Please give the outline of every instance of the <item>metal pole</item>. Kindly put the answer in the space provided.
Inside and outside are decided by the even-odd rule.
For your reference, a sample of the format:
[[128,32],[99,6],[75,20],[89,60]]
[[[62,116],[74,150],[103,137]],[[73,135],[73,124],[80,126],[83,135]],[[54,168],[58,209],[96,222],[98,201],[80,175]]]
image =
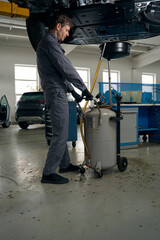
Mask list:
[[111,79],[110,66],[110,61],[108,58],[108,73],[109,87],[109,105],[112,106],[112,101],[111,88]]
[[104,52],[106,47],[106,43],[104,43],[104,44],[100,58],[101,61],[103,58]]

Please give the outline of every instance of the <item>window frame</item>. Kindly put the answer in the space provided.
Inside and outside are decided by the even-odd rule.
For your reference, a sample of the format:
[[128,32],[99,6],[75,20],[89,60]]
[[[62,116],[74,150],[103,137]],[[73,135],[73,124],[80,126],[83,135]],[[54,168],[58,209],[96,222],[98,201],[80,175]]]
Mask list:
[[[120,83],[120,71],[118,70],[110,70],[111,75],[112,73],[116,73],[117,75],[117,82],[113,81],[112,80],[112,76],[111,79],[111,85],[114,84],[114,88],[116,91],[120,91],[119,90],[120,85],[117,83]],[[104,90],[104,92],[108,90],[109,89],[109,80],[108,82],[109,79],[106,80],[108,81],[104,81],[104,74],[103,76],[104,72],[108,72],[107,73],[109,72],[108,69],[103,69],[102,74],[102,81],[103,83],[107,83],[108,85],[108,86],[106,85],[103,86]]]
[[[142,92],[151,92],[152,94],[152,100],[156,100],[156,92],[154,90],[154,86],[156,83],[156,73],[149,73],[143,72],[141,76],[142,88]],[[144,83],[142,81],[143,75],[144,75],[148,76],[146,75],[151,76],[153,77],[153,83]],[[150,91],[147,90],[147,87],[149,87],[149,85],[152,90]],[[147,85],[145,86],[144,87],[145,84]],[[146,90],[145,88],[146,87]]]
[[[118,70],[110,70],[111,75],[112,73],[116,73],[118,77],[117,78],[117,82],[113,82],[111,77],[111,83],[120,83],[120,71]],[[107,81],[104,81],[103,77],[103,73],[106,72],[108,73],[109,72],[108,69],[103,69],[102,74],[102,82],[109,82],[107,78]]]
[[[90,89],[90,68],[80,67],[75,67],[76,70],[86,70],[87,72],[87,80],[88,78],[87,84],[87,88]],[[85,82],[84,82],[85,84],[87,83]]]
[[[25,91],[22,93],[16,93],[16,81],[26,82],[28,81],[32,81],[36,83],[36,87],[35,91],[38,91],[40,88],[40,81],[38,72],[37,65],[25,64],[14,64],[14,73],[15,89],[15,101],[16,105],[19,99]],[[25,78],[27,79],[22,79],[16,78],[16,72],[15,74],[16,68],[17,67],[29,67],[33,68],[31,67],[35,68],[36,72],[36,78],[35,80],[29,79]]]
[[[143,83],[142,81],[142,84],[156,84],[156,73],[149,73],[143,72],[141,76],[142,77],[144,75],[148,76],[146,75],[151,76],[153,76],[153,83]],[[141,77],[141,79],[142,79],[142,78]]]
[[[86,70],[87,72],[87,82],[83,81],[87,87],[89,91],[90,89],[90,68],[82,67],[75,67],[76,70]],[[81,107],[83,108],[85,104],[86,101],[84,100],[81,101],[83,102],[80,102]],[[81,94],[81,93],[76,87],[75,90],[79,93],[77,94]],[[90,101],[88,104],[90,105]]]

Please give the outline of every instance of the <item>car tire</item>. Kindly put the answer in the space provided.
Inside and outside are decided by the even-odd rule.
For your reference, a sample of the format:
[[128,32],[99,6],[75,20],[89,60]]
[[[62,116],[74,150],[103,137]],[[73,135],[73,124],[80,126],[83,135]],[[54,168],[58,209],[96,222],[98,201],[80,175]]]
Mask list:
[[19,122],[18,124],[20,128],[25,129],[27,129],[29,125],[27,122]]
[[3,129],[4,128],[8,128],[10,126],[11,122],[6,122],[2,124]]

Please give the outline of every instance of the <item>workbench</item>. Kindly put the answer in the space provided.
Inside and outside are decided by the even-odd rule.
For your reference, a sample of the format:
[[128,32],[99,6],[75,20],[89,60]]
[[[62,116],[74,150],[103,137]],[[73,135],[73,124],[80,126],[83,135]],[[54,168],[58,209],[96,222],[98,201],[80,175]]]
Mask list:
[[[121,111],[123,115],[123,119],[121,122],[121,132],[120,130],[121,138],[121,148],[125,148],[138,147],[139,140],[139,136],[143,135],[142,139],[145,141],[147,140],[147,135],[149,141],[152,142],[160,143],[160,84],[152,84],[130,83],[111,83],[111,91],[121,96],[122,97],[121,104]],[[109,82],[99,82],[99,91],[102,97],[106,100],[104,104],[110,102],[109,87]],[[113,93],[111,97],[112,106],[116,109],[116,100]]]

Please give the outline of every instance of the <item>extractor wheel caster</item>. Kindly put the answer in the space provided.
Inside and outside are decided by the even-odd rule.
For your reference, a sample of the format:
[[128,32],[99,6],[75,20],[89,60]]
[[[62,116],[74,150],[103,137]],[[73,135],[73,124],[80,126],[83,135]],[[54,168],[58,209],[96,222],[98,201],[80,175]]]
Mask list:
[[97,175],[98,178],[102,178],[103,174],[102,170],[98,171],[94,170],[96,175]]
[[72,147],[75,148],[76,146],[76,141],[72,141]]
[[127,169],[128,163],[127,158],[125,157],[121,157],[118,163],[117,162],[118,166],[118,170],[121,172],[125,171]]
[[80,167],[80,173],[83,174],[85,173],[85,168],[84,167]]
[[142,139],[145,143],[147,140],[147,136],[145,135],[143,135]]

